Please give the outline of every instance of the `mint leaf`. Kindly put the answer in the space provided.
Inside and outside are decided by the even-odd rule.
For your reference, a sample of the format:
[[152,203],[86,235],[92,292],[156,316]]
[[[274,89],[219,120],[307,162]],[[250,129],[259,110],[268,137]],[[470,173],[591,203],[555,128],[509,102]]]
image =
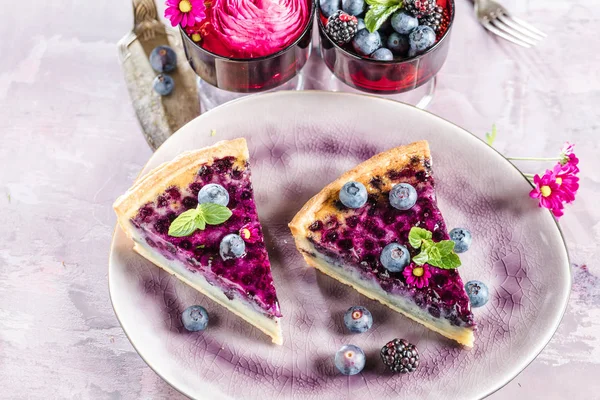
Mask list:
[[374,5],[371,5],[364,19],[366,27],[370,32],[374,32],[378,30],[385,21],[395,12],[401,8],[401,4],[389,5],[378,4]]
[[430,260],[437,260],[441,259],[442,256],[439,249],[436,246],[432,245],[425,250]]
[[412,247],[417,249],[421,247],[423,240],[431,240],[432,236],[431,232],[425,229],[417,227],[412,227],[409,233],[409,242]]
[[200,230],[204,230],[206,226],[206,222],[203,216],[203,215],[198,212],[198,215],[196,216],[195,223],[196,228]]
[[198,206],[198,209],[205,223],[211,225],[218,225],[223,223],[231,217],[232,213],[227,207],[222,205],[211,203],[203,203]]
[[486,133],[485,135],[486,141],[489,146],[493,146],[493,144],[496,138],[497,134],[496,126],[497,125],[493,124],[491,133]]
[[440,265],[435,265],[438,267],[444,269],[454,269],[460,266],[461,262],[459,256],[455,253],[452,252],[442,257],[440,261]]
[[378,5],[382,6],[389,7],[397,5],[402,5],[402,1],[400,0],[366,0],[366,3],[370,6],[378,6]]
[[187,236],[193,233],[196,228],[196,219],[198,215],[197,209],[192,209],[186,211],[181,214],[173,221],[169,227],[168,235],[175,237],[182,237]]
[[429,261],[429,257],[427,253],[424,251],[423,251],[419,253],[419,254],[412,258],[412,260],[415,264],[420,265],[422,265],[428,262]]
[[453,252],[453,251],[455,244],[453,241],[449,240],[444,240],[433,244],[435,245],[435,246],[438,250],[441,256],[444,256]]

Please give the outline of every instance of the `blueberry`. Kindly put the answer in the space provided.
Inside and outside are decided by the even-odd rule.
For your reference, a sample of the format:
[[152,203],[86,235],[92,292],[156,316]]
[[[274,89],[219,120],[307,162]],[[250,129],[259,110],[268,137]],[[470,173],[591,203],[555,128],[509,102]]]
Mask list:
[[353,306],[347,310],[344,316],[344,322],[346,326],[351,332],[356,333],[364,333],[372,327],[373,321],[372,315],[369,310],[364,307],[360,306]]
[[401,56],[405,56],[409,49],[409,41],[408,36],[399,34],[395,32],[388,37],[387,43],[387,47],[391,50],[393,54]]
[[205,330],[207,326],[209,321],[209,317],[207,312],[205,308],[201,306],[197,305],[193,305],[184,310],[181,316],[181,319],[185,329],[192,332],[200,331]]
[[488,302],[489,298],[489,291],[487,286],[482,282],[475,280],[467,282],[465,289],[471,303],[471,306],[475,308],[483,306]]
[[409,264],[410,260],[410,256],[409,252],[407,248],[397,243],[389,243],[382,251],[380,257],[380,262],[388,271],[393,272],[400,272]]
[[362,349],[354,345],[345,345],[339,349],[335,356],[335,365],[342,374],[347,375],[355,375],[361,372],[365,366],[366,358]]
[[373,53],[372,52],[371,58],[375,59],[376,60],[388,61],[393,60],[393,56],[392,51],[386,48],[380,48]]
[[365,8],[365,1],[363,0],[342,0],[342,10],[347,13],[354,16],[358,16],[358,15],[362,14]]
[[380,34],[380,39],[382,47],[385,47],[386,44],[388,39],[388,35],[386,31],[381,29],[379,31],[378,29],[379,36]]
[[342,203],[344,205],[349,208],[354,208],[354,209],[362,207],[366,203],[368,196],[367,189],[362,183],[358,182],[350,181],[345,184],[342,188],[339,193],[339,199]]
[[324,15],[328,18],[340,9],[340,0],[319,0],[321,10]]
[[424,52],[434,44],[436,40],[436,34],[434,30],[428,26],[419,26],[409,33],[410,48],[414,55]]
[[469,248],[472,242],[472,236],[469,230],[462,228],[455,228],[450,231],[449,235],[451,240],[455,242],[454,253],[461,253],[466,252]]
[[405,12],[399,11],[394,14],[391,19],[391,25],[394,30],[398,33],[403,35],[407,35],[416,28],[418,27],[419,23],[417,18]]
[[237,234],[228,234],[221,240],[220,247],[220,254],[223,260],[243,257],[246,253],[245,243],[243,239]]
[[376,50],[381,47],[381,39],[379,33],[375,32],[371,33],[367,29],[363,29],[358,31],[352,41],[352,44],[356,52],[361,55],[366,56],[370,55]]
[[155,77],[153,84],[153,89],[162,96],[169,95],[173,91],[174,87],[174,80],[169,76],[165,74],[160,74]]
[[364,20],[365,19],[359,18],[357,20],[357,31],[364,29],[366,29],[366,26]]
[[405,183],[399,183],[393,187],[389,194],[389,201],[391,205],[395,208],[399,210],[408,210],[414,206],[417,200],[417,193],[415,189],[412,185]]
[[153,69],[158,72],[171,72],[176,68],[177,64],[177,57],[175,51],[168,46],[159,46],[153,49],[149,57],[150,63]]
[[225,206],[227,206],[229,202],[229,194],[226,189],[222,186],[218,184],[208,184],[201,188],[198,194],[198,201],[200,204],[207,203],[213,203]]

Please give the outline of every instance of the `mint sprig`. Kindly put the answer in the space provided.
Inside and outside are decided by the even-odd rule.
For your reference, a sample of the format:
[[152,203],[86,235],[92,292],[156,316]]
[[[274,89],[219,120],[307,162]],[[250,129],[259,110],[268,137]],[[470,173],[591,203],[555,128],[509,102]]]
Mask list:
[[179,215],[171,224],[169,228],[168,235],[174,237],[183,237],[191,235],[196,229],[200,230],[204,230],[207,224],[210,225],[218,225],[223,223],[231,217],[232,213],[228,208],[222,205],[211,203],[199,204],[195,209],[188,210]]
[[369,9],[366,14],[364,19],[366,28],[371,32],[377,31],[388,18],[395,12],[402,8],[403,4],[403,0],[366,0],[366,2],[369,6]]
[[421,249],[421,252],[411,259],[416,265],[422,265],[426,263],[432,266],[444,269],[455,269],[461,265],[460,259],[454,251],[454,242],[450,240],[445,240],[438,242],[433,242],[431,232],[425,229],[417,227],[412,227],[409,233],[409,244],[416,249]]

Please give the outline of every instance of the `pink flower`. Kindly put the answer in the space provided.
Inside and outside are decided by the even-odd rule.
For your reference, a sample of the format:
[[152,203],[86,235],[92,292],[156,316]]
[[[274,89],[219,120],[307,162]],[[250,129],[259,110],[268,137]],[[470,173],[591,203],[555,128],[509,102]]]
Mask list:
[[240,229],[239,234],[245,242],[250,243],[255,243],[261,239],[260,231],[257,225],[253,225],[249,223],[250,224],[246,224]]
[[558,218],[563,215],[563,193],[560,189],[560,187],[556,180],[554,172],[550,170],[546,170],[545,174],[541,178],[537,173],[534,177],[534,183],[536,187],[530,192],[530,198],[539,199],[539,207],[543,207],[547,208]]
[[180,24],[184,28],[192,26],[197,22],[202,21],[206,16],[205,11],[206,7],[203,0],[166,0],[167,7],[165,11],[165,17],[169,19],[173,27]]
[[568,164],[563,166],[559,162],[554,168],[552,172],[554,174],[556,183],[558,186],[562,200],[568,203],[572,203],[575,199],[575,195],[579,188],[579,179],[571,169]]
[[422,288],[429,285],[429,279],[432,275],[428,264],[423,264],[421,267],[413,263],[411,263],[403,269],[403,274],[408,285],[417,287],[418,288]]

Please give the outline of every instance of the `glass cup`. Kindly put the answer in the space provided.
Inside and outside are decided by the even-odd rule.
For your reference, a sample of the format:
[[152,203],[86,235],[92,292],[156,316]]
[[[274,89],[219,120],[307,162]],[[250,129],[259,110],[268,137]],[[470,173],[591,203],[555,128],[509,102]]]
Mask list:
[[262,57],[245,59],[223,57],[206,50],[197,44],[180,28],[184,49],[189,63],[201,80],[221,90],[239,93],[252,93],[266,91],[280,86],[294,78],[304,65],[310,56],[313,22],[315,5],[313,0],[310,0],[310,12],[306,27],[298,38],[285,48],[274,54]]
[[397,94],[412,90],[429,82],[439,72],[447,57],[455,10],[454,0],[438,0],[438,5],[446,9],[449,14],[449,24],[446,31],[436,44],[422,54],[408,59],[402,60],[383,61],[375,60],[352,53],[332,41],[325,32],[325,26],[327,19],[321,14],[320,9],[318,19],[321,55],[329,70],[341,81],[350,86],[361,91],[376,94]]

